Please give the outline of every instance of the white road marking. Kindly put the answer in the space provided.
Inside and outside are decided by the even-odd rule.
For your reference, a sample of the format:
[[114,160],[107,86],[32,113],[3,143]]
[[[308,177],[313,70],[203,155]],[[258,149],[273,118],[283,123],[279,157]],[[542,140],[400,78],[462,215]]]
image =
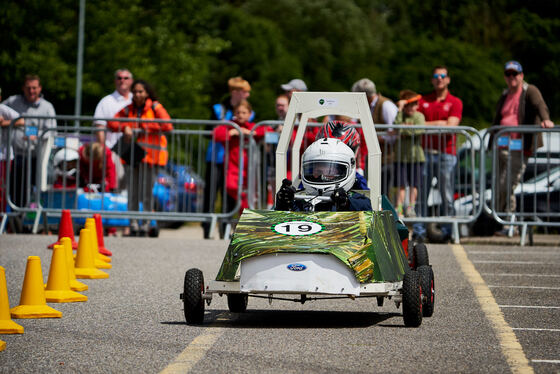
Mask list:
[[493,264],[550,264],[549,262],[545,262],[527,261],[507,261],[487,260],[477,260],[471,262],[475,263],[479,263],[484,264],[484,263]]
[[560,364],[560,360],[553,360],[537,359],[533,359],[530,361],[538,363],[547,363]]
[[513,328],[513,330],[526,331],[539,331],[556,332],[560,332],[560,329],[554,329],[536,328]]
[[556,274],[534,274],[514,273],[481,273],[481,275],[496,276],[514,276],[533,277],[560,277],[560,275]]
[[493,288],[507,288],[526,289],[534,289],[553,290],[560,290],[560,287],[551,287],[531,286],[520,286],[502,285],[488,285],[488,287]]
[[560,309],[560,306],[536,306],[516,305],[497,305],[501,308],[517,308],[536,309]]
[[507,254],[512,254],[531,255],[551,255],[560,256],[560,252],[556,251],[557,252],[531,251],[470,251],[467,253],[472,254],[496,254],[500,255]]
[[513,373],[534,373],[525,354],[521,345],[512,329],[507,323],[490,290],[468,257],[464,249],[461,245],[451,245],[452,250],[461,269],[473,289],[480,306],[494,330],[499,341],[502,352]]

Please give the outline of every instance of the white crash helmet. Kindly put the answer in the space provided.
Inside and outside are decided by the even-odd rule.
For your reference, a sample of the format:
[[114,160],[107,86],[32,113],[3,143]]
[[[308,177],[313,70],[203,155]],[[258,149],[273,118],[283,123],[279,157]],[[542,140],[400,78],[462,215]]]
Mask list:
[[324,138],[314,141],[305,151],[302,158],[302,163],[301,172],[303,185],[307,194],[330,196],[337,187],[342,187],[345,191],[349,191],[355,183],[356,164],[355,155],[351,148],[338,139],[330,138]]
[[79,158],[79,154],[76,150],[69,148],[63,148],[55,153],[53,161],[55,169],[55,173],[60,176],[64,176],[69,177],[74,176],[77,170],[76,167],[76,162]]

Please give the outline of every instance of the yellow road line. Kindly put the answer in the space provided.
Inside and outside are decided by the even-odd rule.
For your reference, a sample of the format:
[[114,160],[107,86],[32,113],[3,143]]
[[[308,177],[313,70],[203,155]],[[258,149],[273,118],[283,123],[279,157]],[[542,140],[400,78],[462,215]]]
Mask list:
[[195,338],[176,358],[173,362],[160,372],[160,374],[169,374],[188,373],[206,354],[212,347],[225,330],[224,328],[214,327],[209,327],[204,329],[203,333]]
[[474,290],[476,296],[481,307],[496,333],[503,353],[513,373],[534,373],[512,328],[507,324],[502,313],[489,288],[484,281],[480,274],[468,258],[464,248],[460,245],[451,245],[454,254],[463,272]]

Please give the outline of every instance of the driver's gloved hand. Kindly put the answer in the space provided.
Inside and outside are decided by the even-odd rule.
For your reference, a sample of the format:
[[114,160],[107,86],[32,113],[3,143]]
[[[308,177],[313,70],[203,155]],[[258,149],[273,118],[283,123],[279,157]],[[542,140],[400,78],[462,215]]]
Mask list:
[[349,200],[348,193],[341,187],[338,188],[337,187],[331,196],[331,199],[333,203],[334,203],[337,211],[345,211],[349,210],[350,206],[350,202]]
[[279,190],[276,195],[276,210],[287,211],[291,209],[293,205],[295,192],[295,188],[292,186],[292,182],[288,179],[283,179],[282,186]]

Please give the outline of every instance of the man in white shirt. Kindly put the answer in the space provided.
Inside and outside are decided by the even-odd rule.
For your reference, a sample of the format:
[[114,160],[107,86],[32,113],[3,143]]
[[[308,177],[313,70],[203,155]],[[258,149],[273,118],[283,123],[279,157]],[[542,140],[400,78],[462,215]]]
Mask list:
[[[123,108],[132,102],[131,86],[133,81],[133,76],[128,69],[119,69],[114,73],[115,81],[115,91],[101,99],[97,105],[95,110],[94,117],[99,118],[112,118]],[[111,149],[116,143],[121,133],[116,133],[99,131],[97,134],[97,138],[100,143],[104,143]],[[98,128],[105,128],[107,124],[105,120],[96,120],[95,123]]]
[[[128,69],[122,68],[115,71],[114,77],[115,87],[115,91],[101,99],[95,110],[94,117],[99,118],[112,118],[122,109],[132,102],[132,97],[131,88],[133,81],[133,75]],[[122,134],[122,133],[99,131],[96,134],[97,139],[101,144],[105,143],[108,148],[113,148]],[[112,158],[115,163],[118,185],[121,190],[125,187],[124,168],[118,155],[112,151]],[[104,120],[96,120],[95,123],[98,128],[106,128],[107,122]]]

